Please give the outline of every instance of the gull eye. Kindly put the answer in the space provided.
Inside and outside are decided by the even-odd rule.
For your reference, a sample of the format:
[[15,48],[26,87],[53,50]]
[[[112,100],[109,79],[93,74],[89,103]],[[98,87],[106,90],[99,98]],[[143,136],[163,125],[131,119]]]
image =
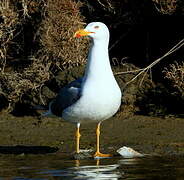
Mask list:
[[93,28],[98,29],[99,29],[99,26],[96,26]]

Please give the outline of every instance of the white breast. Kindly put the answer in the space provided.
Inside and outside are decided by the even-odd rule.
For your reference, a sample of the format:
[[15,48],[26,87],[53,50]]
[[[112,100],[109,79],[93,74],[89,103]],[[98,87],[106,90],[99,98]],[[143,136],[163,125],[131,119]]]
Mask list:
[[[121,92],[117,84],[113,88],[111,87],[106,87],[100,88],[96,87],[97,90],[98,88],[98,91],[90,91],[90,88],[88,92],[89,93],[84,94],[76,103],[64,110],[63,115],[62,115],[65,120],[72,122],[87,122],[85,123],[93,122],[98,121],[96,122],[102,121],[109,118],[114,115],[117,111],[121,103]],[[95,89],[96,88],[94,86],[93,89]]]

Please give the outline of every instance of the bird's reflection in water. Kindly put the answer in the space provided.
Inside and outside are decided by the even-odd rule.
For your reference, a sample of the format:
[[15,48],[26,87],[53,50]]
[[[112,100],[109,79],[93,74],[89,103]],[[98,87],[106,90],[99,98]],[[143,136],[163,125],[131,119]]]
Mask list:
[[[75,164],[74,167],[71,167],[58,170],[45,170],[38,173],[36,173],[45,177],[60,177],[66,180],[74,179],[77,180],[81,179],[90,180],[112,180],[116,180],[123,176],[121,172],[120,172],[118,168],[119,166],[118,164],[104,165],[100,165],[100,161],[101,160],[97,159],[94,165],[82,165],[83,163],[86,164],[86,162],[79,160],[75,160]],[[88,161],[87,164],[91,163],[91,161]]]
[[73,171],[73,178],[76,179],[94,179],[94,180],[96,179],[101,180],[99,179],[107,180],[105,179],[112,180],[116,180],[123,176],[122,175],[118,169],[119,165],[118,164],[106,165],[100,165],[100,159],[96,159],[96,165],[90,165],[84,166],[80,165],[80,160],[76,160],[76,166],[68,169],[71,171]]

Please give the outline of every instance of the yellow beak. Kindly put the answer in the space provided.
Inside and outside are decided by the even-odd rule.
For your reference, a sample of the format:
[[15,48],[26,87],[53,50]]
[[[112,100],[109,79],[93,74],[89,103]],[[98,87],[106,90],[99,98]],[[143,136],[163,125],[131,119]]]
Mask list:
[[95,32],[91,32],[84,30],[86,29],[81,29],[77,31],[76,31],[74,35],[74,37],[80,38],[80,37],[89,35],[90,34]]

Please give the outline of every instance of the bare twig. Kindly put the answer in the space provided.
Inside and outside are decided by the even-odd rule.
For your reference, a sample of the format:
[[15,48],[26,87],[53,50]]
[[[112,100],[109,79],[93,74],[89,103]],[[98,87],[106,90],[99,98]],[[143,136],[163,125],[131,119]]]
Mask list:
[[45,104],[45,103],[42,97],[42,92],[41,94],[42,88],[44,84],[41,84],[39,90],[39,96],[41,101],[44,106]]
[[138,70],[133,70],[121,72],[114,73],[114,75],[117,75],[126,74],[139,72],[145,69],[136,69]]
[[24,19],[26,17],[30,18],[31,17],[28,13],[28,9],[27,2],[28,1],[22,0],[23,13]]
[[[133,81],[142,74],[145,73],[147,73],[150,69],[151,71],[151,68],[161,61],[161,60],[170,55],[176,51],[184,45],[184,39],[183,39],[178,43],[165,54],[161,57],[157,59],[149,65],[147,67],[140,69],[131,71],[121,72],[116,73],[115,75],[118,75],[127,73],[131,73],[140,72],[128,82],[125,84],[127,85]],[[141,82],[143,82],[143,80],[142,78]],[[145,77],[145,74],[144,76],[143,78]]]

